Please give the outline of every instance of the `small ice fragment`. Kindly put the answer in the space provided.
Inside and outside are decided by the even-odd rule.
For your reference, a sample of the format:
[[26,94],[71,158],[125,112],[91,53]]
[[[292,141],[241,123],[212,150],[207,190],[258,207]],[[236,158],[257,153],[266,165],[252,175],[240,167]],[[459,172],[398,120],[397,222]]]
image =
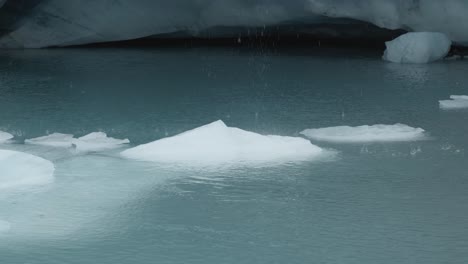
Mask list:
[[0,143],[4,143],[12,139],[13,139],[14,136],[11,134],[6,132],[0,131]]
[[128,144],[130,140],[126,139],[117,139],[109,137],[105,133],[101,132],[94,132],[79,138],[74,138],[74,136],[69,134],[65,134],[55,133],[47,136],[31,139],[25,141],[26,144],[30,144],[46,146],[57,147],[73,148],[78,151],[85,152],[92,152],[113,149],[120,147],[124,144]]
[[73,135],[69,134],[55,133],[49,135],[31,139],[24,140],[26,144],[37,145],[45,146],[58,147],[67,147],[65,148],[71,147],[73,139]]
[[52,162],[36,156],[21,152],[6,150],[0,150],[0,190],[21,187],[27,186],[44,185],[49,183],[55,180],[53,176],[55,168]]
[[367,125],[354,127],[346,126],[329,127],[325,128],[311,129],[307,129],[301,132],[301,134],[313,140],[335,142],[339,143],[354,142],[375,142],[408,141],[421,140],[426,138],[425,131],[420,128],[414,128],[403,124],[385,125],[379,124],[377,125]]
[[227,126],[220,120],[215,122],[193,129],[172,137],[165,138],[124,151],[120,154],[127,158],[145,161],[175,163],[188,163],[192,165],[217,165],[225,163],[279,162],[290,161],[307,160],[320,154],[324,151],[306,139],[295,137],[291,137],[267,135],[267,136]]
[[391,41],[386,42],[386,49],[383,56],[383,59],[391,62],[400,63],[426,63],[442,59],[448,54],[452,43],[450,39],[445,34],[436,32],[411,32],[402,35]]
[[466,95],[451,95],[449,100],[441,100],[439,101],[439,105],[440,109],[448,110],[453,109],[457,109],[468,108],[468,96]]
[[73,139],[73,143],[78,151],[83,151],[88,152],[108,150],[118,148],[125,144],[131,143],[128,139],[117,139],[109,137],[105,133],[101,132],[94,132],[74,140]]

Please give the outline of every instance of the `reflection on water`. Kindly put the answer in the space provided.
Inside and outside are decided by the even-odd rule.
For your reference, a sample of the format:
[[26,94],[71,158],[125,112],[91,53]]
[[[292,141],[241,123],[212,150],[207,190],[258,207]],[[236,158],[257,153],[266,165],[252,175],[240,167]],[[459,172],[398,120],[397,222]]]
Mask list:
[[[466,150],[468,146],[468,111],[443,112],[438,109],[438,101],[452,94],[468,94],[467,64],[461,60],[427,65],[399,65],[382,62],[379,54],[353,50],[354,56],[333,49],[258,51],[238,49],[173,49],[145,50],[91,49],[0,51],[0,129],[15,135],[15,143],[0,145],[0,149],[11,149],[36,155],[51,160],[56,167],[54,183],[25,191],[11,190],[0,193],[0,259],[2,263],[306,263],[313,261],[327,263],[465,263],[468,259],[468,209]],[[71,134],[79,137],[99,130],[115,138],[130,138],[131,147],[176,134],[220,119],[230,126],[258,133],[297,136],[305,129],[344,125],[401,124],[424,128],[432,137],[426,141],[348,144],[313,142],[323,148],[337,150],[333,160],[303,162],[261,167],[243,166],[212,169],[165,166],[159,164],[126,160],[119,155],[121,149],[92,153],[80,153],[69,149],[21,144],[24,140],[56,132]]]

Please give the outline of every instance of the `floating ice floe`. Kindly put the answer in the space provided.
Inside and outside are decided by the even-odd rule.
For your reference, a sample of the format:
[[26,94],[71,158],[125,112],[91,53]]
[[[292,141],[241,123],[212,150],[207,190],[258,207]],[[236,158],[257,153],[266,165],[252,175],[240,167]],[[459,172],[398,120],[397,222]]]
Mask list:
[[307,140],[302,138],[268,135],[262,135],[232,127],[228,127],[221,120],[193,129],[175,136],[166,138],[123,151],[121,155],[127,158],[145,161],[172,163],[188,163],[192,165],[217,165],[225,163],[279,163],[289,161],[307,160],[324,152],[321,148],[312,144]]
[[49,135],[41,137],[30,139],[25,140],[25,144],[38,145],[44,146],[59,147],[72,147],[73,142],[74,138],[73,135],[68,134],[54,133]]
[[440,108],[445,110],[456,109],[468,108],[468,96],[466,95],[451,95],[450,98],[450,100],[440,100],[439,103]]
[[301,134],[313,140],[333,142],[343,143],[348,142],[352,143],[355,142],[371,142],[410,141],[421,140],[427,138],[425,131],[421,128],[414,128],[403,124],[385,125],[379,124],[369,126],[367,125],[354,127],[346,126],[329,127],[325,128],[311,129],[307,129],[301,132]]
[[49,161],[39,157],[25,153],[7,150],[0,150],[0,190],[13,188],[17,188],[40,185],[44,185],[50,183],[55,179],[53,175],[55,169],[53,163]]
[[386,49],[383,56],[383,59],[391,62],[400,63],[426,63],[444,58],[449,52],[451,45],[451,40],[444,34],[436,32],[411,32],[400,36],[392,41],[386,42]]
[[14,136],[13,135],[6,132],[0,131],[0,143],[4,143],[9,141],[9,140],[13,139]]
[[56,147],[74,148],[78,151],[87,152],[101,151],[113,149],[118,148],[125,144],[129,143],[129,139],[117,139],[109,137],[105,133],[101,132],[94,132],[79,138],[74,138],[74,136],[70,134],[66,134],[56,133],[46,136],[25,140],[25,144],[31,144],[36,145]]

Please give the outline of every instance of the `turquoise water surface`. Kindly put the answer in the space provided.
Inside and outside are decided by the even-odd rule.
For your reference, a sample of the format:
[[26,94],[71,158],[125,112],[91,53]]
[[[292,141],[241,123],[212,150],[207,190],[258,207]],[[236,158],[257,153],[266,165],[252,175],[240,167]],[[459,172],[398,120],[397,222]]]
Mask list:
[[[379,52],[348,49],[285,49],[269,50],[234,48],[95,49],[69,49],[0,51],[0,130],[15,134],[15,142],[0,147],[34,154],[52,161],[56,167],[54,183],[38,188],[0,193],[0,220],[8,222],[12,228],[0,234],[0,263],[26,263],[33,264],[84,263],[368,263],[468,263],[468,111],[440,111],[438,101],[454,94],[468,94],[468,63],[464,61],[447,61],[426,65],[399,65],[382,62]],[[81,136],[98,130],[117,138],[129,138],[133,146],[179,133],[220,119],[230,126],[263,134],[298,136],[303,129],[343,125],[404,124],[425,129],[430,135],[429,141],[340,144],[312,142],[319,146],[336,151],[334,158],[267,166],[243,166],[213,169],[165,166],[122,159],[118,150],[95,153],[75,153],[66,149],[24,145],[23,140],[57,132]]]

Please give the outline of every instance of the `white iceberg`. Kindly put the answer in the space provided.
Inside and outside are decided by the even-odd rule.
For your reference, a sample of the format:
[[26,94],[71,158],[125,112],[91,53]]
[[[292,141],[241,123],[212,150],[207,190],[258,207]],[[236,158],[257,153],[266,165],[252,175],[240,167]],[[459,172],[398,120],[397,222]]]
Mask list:
[[14,136],[11,134],[6,132],[0,131],[0,143],[4,143],[12,139],[13,139]]
[[342,143],[351,142],[349,143],[370,142],[380,142],[403,141],[409,141],[422,140],[427,138],[427,136],[424,129],[420,128],[414,128],[403,124],[385,125],[380,124],[376,125],[367,125],[354,127],[346,126],[340,126],[305,130],[299,133],[313,140]]
[[30,186],[43,185],[50,183],[55,179],[53,175],[55,169],[53,163],[49,161],[39,157],[25,153],[7,150],[0,150],[0,190],[14,188],[18,188]]
[[412,33],[407,33],[393,40],[386,43],[386,49],[383,56],[383,59],[391,62],[400,63],[426,63],[442,59],[448,54],[452,43],[450,39],[445,34],[434,32],[410,32]]
[[307,160],[322,153],[322,149],[314,145],[309,141],[303,138],[268,135],[267,136],[227,126],[221,120],[194,129],[175,136],[166,138],[123,151],[121,155],[127,158],[145,161],[171,163],[188,163],[192,165],[216,165],[228,163],[280,163],[286,161],[294,161]]
[[74,138],[74,136],[70,134],[66,134],[56,133],[46,136],[25,140],[26,145],[27,144],[56,147],[70,148],[74,148],[78,151],[83,152],[92,152],[108,150],[118,148],[125,144],[129,143],[129,139],[117,139],[110,137],[108,137],[106,133],[100,132],[94,132],[79,138]]
[[440,108],[445,110],[456,109],[468,108],[468,96],[466,95],[451,95],[450,98],[450,100],[440,100],[439,103]]

